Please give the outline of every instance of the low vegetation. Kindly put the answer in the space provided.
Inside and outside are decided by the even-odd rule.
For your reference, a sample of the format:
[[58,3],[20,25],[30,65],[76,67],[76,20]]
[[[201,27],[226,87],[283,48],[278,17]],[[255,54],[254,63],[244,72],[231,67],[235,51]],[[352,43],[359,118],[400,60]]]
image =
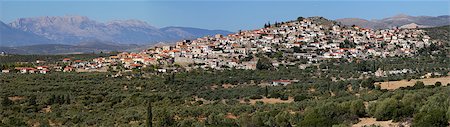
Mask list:
[[[126,73],[118,77],[111,77],[116,74],[111,72],[101,73],[69,73],[57,72],[46,74],[21,74],[15,73],[1,74],[0,79],[1,108],[0,113],[0,126],[30,126],[34,125],[67,126],[145,126],[150,117],[154,126],[292,126],[348,126],[358,123],[360,118],[368,118],[372,117],[378,120],[391,120],[398,123],[405,122],[417,126],[448,126],[450,111],[450,87],[443,85],[424,84],[419,82],[414,86],[390,91],[381,89],[374,83],[378,81],[395,80],[410,78],[418,78],[428,72],[438,72],[444,76],[448,73],[449,65],[441,63],[450,60],[445,57],[420,57],[416,58],[395,58],[358,62],[346,62],[332,61],[302,69],[293,66],[289,66],[267,69],[265,65],[259,70],[195,70],[170,74],[154,74],[137,70]],[[366,77],[364,72],[376,70],[372,67],[383,67],[387,70],[404,69],[413,69],[417,73],[398,74],[385,77]],[[287,86],[257,86],[277,79],[294,79],[299,81]],[[221,87],[228,84],[234,87]],[[147,114],[151,112],[151,117]]]

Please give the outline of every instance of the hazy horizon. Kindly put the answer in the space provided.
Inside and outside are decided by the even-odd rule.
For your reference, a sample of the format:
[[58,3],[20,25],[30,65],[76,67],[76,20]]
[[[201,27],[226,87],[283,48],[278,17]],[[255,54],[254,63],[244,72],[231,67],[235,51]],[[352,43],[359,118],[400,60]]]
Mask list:
[[404,14],[414,16],[437,16],[450,14],[449,5],[450,1],[188,1],[92,1],[42,1],[38,0],[34,1],[16,1],[2,0],[0,3],[0,20],[6,23],[9,23],[19,18],[24,18],[46,16],[58,16],[73,15],[86,16],[93,20],[101,22],[106,22],[114,20],[127,20],[132,19],[144,21],[155,27],[160,28],[170,26],[176,26],[202,28],[206,29],[235,31],[259,28],[265,23],[286,21],[295,19],[299,16],[307,17],[314,16],[321,16],[329,19],[352,18],[360,18],[369,20],[374,19],[380,19],[393,16],[400,14]]

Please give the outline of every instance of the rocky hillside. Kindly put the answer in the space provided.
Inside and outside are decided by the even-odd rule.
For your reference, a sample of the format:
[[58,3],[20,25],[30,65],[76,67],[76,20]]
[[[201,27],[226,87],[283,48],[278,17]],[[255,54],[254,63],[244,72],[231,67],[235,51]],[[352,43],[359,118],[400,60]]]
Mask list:
[[433,39],[442,40],[449,42],[450,42],[450,25],[445,26],[430,28],[424,28],[424,30],[426,30],[428,35]]

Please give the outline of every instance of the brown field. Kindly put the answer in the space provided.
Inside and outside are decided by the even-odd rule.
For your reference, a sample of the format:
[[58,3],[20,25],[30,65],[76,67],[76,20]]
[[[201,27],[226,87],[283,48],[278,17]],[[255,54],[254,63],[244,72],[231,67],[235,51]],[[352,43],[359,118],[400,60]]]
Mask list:
[[[295,100],[291,97],[288,98],[288,100],[282,100],[279,98],[267,98],[265,97],[261,99],[250,99],[250,102],[249,103],[253,105],[258,101],[261,101],[265,103],[263,104],[269,104],[284,103],[290,103],[294,101]],[[240,103],[247,103],[242,99],[241,98]]]
[[413,79],[409,81],[405,80],[398,81],[380,82],[375,82],[375,85],[380,85],[381,89],[384,89],[393,90],[397,89],[401,87],[414,86],[414,83],[415,85],[416,81],[420,81],[424,82],[425,85],[434,85],[437,81],[441,82],[443,86],[446,86],[449,82],[450,84],[450,76],[446,76],[448,77],[431,78],[419,79]]
[[359,122],[356,124],[352,125],[352,127],[361,127],[366,126],[375,125],[383,127],[396,127],[400,124],[398,123],[392,122],[392,120],[386,121],[376,121],[376,119],[374,118],[359,118],[360,122]]

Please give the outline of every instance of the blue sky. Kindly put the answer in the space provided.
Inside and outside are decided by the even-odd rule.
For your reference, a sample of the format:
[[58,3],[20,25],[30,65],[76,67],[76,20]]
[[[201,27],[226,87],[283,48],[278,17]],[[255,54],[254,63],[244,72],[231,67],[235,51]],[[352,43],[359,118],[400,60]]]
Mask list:
[[425,15],[429,16],[450,15],[450,1],[438,0],[419,1],[415,0],[380,0],[374,1],[365,0],[361,1],[351,0],[338,1],[334,0],[313,0],[291,1],[278,1],[264,0],[266,1],[252,0],[241,1],[233,0],[228,1],[222,0],[215,0],[211,1],[201,0],[186,0],[182,1],[178,0],[159,1],[149,0],[133,0],[129,1],[115,0],[97,0],[91,1],[83,0],[79,1],[71,0],[67,1],[51,0],[0,0],[0,20],[7,23],[11,22],[18,18],[26,17],[49,16],[79,15],[86,16],[94,20],[105,22],[112,20],[135,19],[143,20],[156,27],[175,26],[182,26],[212,29],[220,29],[234,31],[241,29],[253,29],[261,27],[264,23],[271,22],[292,20],[299,16],[307,17],[310,16],[322,16],[331,19],[354,17],[368,19],[377,19],[402,14],[417,16]]

